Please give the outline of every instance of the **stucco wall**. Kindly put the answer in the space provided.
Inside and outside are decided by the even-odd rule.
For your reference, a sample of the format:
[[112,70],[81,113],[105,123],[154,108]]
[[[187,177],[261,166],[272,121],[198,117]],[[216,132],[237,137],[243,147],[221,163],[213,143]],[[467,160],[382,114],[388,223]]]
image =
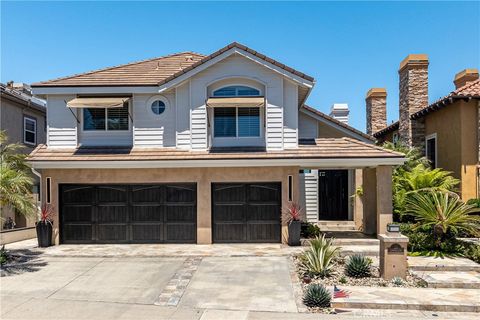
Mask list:
[[[288,202],[288,175],[293,175],[293,200],[298,201],[298,167],[270,167],[266,168],[254,167],[251,168],[198,168],[176,169],[81,169],[71,170],[67,169],[55,170],[42,170],[42,182],[44,186],[46,177],[52,177],[51,194],[51,204],[53,211],[55,243],[59,245],[59,204],[58,185],[64,183],[104,184],[109,183],[154,183],[177,182],[197,182],[197,243],[202,244],[212,243],[211,196],[211,183],[220,182],[282,182],[282,207],[286,206]],[[286,227],[282,226],[282,241],[285,241]]]
[[451,105],[432,113],[428,114],[425,118],[426,136],[436,133],[437,137],[437,167],[453,172],[453,176],[461,180],[460,188],[462,199],[466,200],[477,197],[477,183],[476,166],[478,162],[478,128],[477,101],[474,100],[469,102],[457,101]]

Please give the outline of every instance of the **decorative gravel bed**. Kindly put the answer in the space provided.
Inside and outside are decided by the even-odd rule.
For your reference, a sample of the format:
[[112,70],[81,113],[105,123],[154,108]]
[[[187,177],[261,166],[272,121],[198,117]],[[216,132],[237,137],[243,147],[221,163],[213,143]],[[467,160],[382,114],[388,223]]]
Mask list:
[[[380,272],[379,268],[375,266],[371,266],[371,276],[364,278],[356,278],[350,277],[345,274],[345,263],[347,258],[337,258],[333,264],[332,271],[329,277],[322,278],[316,277],[311,277],[311,283],[318,283],[327,286],[331,286],[335,285],[340,286],[360,286],[383,287],[425,287],[426,283],[421,279],[409,273],[408,272],[406,278],[401,285],[393,283],[380,278]],[[300,269],[298,256],[295,256],[294,259],[298,277],[299,277],[303,291],[308,285],[303,280],[304,274],[302,270]]]

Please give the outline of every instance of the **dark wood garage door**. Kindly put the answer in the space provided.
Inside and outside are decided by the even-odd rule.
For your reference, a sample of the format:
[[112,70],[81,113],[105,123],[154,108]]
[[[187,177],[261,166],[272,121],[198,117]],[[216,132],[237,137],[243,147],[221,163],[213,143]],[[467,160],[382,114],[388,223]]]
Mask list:
[[281,183],[216,183],[212,185],[213,241],[218,243],[222,242],[226,243],[237,242],[281,242]]
[[61,231],[60,235],[62,243],[196,243],[196,184],[162,184],[160,185],[60,185],[61,225]]

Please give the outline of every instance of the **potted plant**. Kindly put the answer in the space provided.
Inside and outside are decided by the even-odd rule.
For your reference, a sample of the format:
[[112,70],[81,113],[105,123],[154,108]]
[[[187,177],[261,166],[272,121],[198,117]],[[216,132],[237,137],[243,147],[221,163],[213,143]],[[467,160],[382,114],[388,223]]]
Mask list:
[[46,204],[44,204],[41,209],[40,220],[36,224],[36,229],[38,244],[39,247],[46,247],[51,246],[52,234],[52,229],[53,221],[51,217],[52,215],[52,208]]
[[288,228],[288,244],[291,246],[300,246],[301,222],[301,216],[302,208],[298,204],[294,202],[290,202],[286,210],[286,217]]

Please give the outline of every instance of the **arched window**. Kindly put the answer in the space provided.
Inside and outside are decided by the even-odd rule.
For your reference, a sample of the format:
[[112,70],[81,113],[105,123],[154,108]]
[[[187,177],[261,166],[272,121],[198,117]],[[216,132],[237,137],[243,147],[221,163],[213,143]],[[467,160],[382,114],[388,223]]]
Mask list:
[[228,86],[216,90],[213,92],[213,96],[216,97],[224,97],[243,96],[260,96],[260,91],[257,89],[251,87],[243,86]]

